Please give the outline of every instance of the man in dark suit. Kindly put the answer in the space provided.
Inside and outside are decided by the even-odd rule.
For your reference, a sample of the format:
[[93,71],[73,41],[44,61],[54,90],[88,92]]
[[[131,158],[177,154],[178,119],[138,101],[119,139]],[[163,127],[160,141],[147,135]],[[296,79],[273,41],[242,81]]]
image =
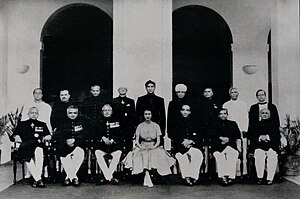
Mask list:
[[44,149],[43,151],[45,141],[51,141],[51,136],[46,124],[46,123],[42,122],[37,119],[39,115],[37,107],[30,107],[28,114],[29,119],[19,123],[15,131],[15,143],[21,143],[18,152],[18,157],[20,161],[25,161],[27,167],[29,171],[32,175],[34,179],[33,187],[41,188],[45,187],[41,177],[42,173],[44,157]]
[[214,93],[213,94],[213,89],[208,87],[209,88],[205,88],[203,92],[203,97],[200,103],[200,105],[196,114],[201,117],[199,118],[202,123],[204,128],[205,128],[206,134],[206,139],[208,142],[208,144],[210,144],[209,142],[210,136],[211,138],[213,132],[212,131],[214,124],[216,121],[218,117],[218,110],[221,106],[220,105],[213,97]]
[[144,121],[144,111],[146,110],[150,110],[152,114],[152,121],[158,124],[159,125],[161,130],[162,136],[164,136],[165,132],[166,123],[165,108],[164,99],[158,96],[156,96],[154,92],[155,92],[156,84],[153,80],[148,80],[145,84],[145,89],[146,87],[147,94],[138,98],[136,106],[136,111],[138,123],[140,123]]
[[203,155],[200,149],[202,146],[202,131],[201,133],[199,122],[192,117],[191,112],[190,105],[184,104],[179,112],[181,113],[181,117],[177,118],[177,121],[174,127],[174,131],[170,132],[169,135],[172,141],[173,151],[175,156],[178,161],[181,172],[182,178],[186,180],[187,185],[191,186],[198,180],[199,176],[200,169],[203,159]]
[[255,163],[256,171],[257,176],[259,185],[263,183],[263,179],[265,170],[267,167],[266,185],[273,185],[273,179],[275,174],[278,161],[279,148],[280,144],[280,132],[278,126],[274,122],[274,120],[270,120],[271,117],[269,109],[262,109],[260,112],[261,121],[258,122],[257,127],[252,135],[251,147],[254,152]]
[[59,95],[59,101],[57,101],[53,104],[52,109],[51,115],[50,119],[51,125],[53,129],[54,130],[64,123],[67,119],[66,112],[69,105],[71,105],[71,101],[70,98],[71,96],[68,90],[66,89],[61,89]]
[[277,109],[277,108],[274,104],[266,102],[266,93],[263,89],[259,89],[256,93],[256,96],[258,100],[258,103],[254,104],[250,107],[249,114],[249,120],[248,133],[247,137],[251,140],[256,131],[259,121],[263,120],[262,119],[260,115],[260,111],[263,109],[268,109],[270,112],[271,117],[270,115],[269,121],[271,121],[276,128],[279,128],[280,124],[279,115]]
[[234,121],[227,120],[228,114],[227,109],[222,108],[219,112],[218,119],[215,124],[214,130],[214,134],[212,144],[213,156],[215,157],[218,171],[218,176],[222,185],[228,185],[232,184],[236,176],[236,166],[239,154],[237,147],[237,142],[236,144],[237,139],[241,139],[240,131],[236,122]]
[[86,126],[89,134],[90,135],[94,134],[96,129],[97,125],[101,118],[101,112],[103,105],[110,102],[110,101],[107,97],[102,94],[101,93],[101,89],[100,85],[96,84],[91,86],[90,92],[90,96],[83,101],[81,111],[82,111],[82,115],[86,122]]
[[183,84],[177,84],[175,87],[175,91],[176,95],[173,100],[169,102],[167,117],[167,129],[168,135],[172,133],[175,129],[174,129],[176,124],[181,116],[181,112],[182,105],[187,104],[189,104],[186,96],[187,88],[187,86]]
[[113,99],[113,104],[112,102],[115,117],[120,123],[120,134],[122,150],[123,154],[127,154],[132,148],[133,144],[133,138],[135,131],[135,103],[133,99],[129,98],[126,96],[127,92],[127,88],[125,87],[121,87],[119,89],[118,88],[119,96]]

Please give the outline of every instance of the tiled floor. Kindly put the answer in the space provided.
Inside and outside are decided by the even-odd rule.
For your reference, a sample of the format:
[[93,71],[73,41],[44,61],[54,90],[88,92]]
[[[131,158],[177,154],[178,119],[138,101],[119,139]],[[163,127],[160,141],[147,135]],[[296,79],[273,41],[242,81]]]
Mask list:
[[290,181],[299,185],[300,185],[300,176],[287,176],[284,178]]
[[[154,189],[147,189],[139,185],[121,184],[118,186],[108,185],[100,188],[90,183],[85,184],[84,183],[80,189],[65,188],[58,184],[49,184],[45,190],[40,190],[32,189],[30,185],[18,184],[7,189],[13,182],[12,162],[4,165],[0,165],[0,198],[36,198],[36,195],[32,195],[32,193],[36,194],[40,194],[38,198],[45,198],[49,199],[49,192],[51,192],[51,198],[58,198],[65,197],[60,194],[67,191],[70,194],[78,195],[78,198],[83,198],[87,199],[84,193],[97,192],[98,196],[108,191],[112,198],[118,197],[119,198],[151,198],[149,190],[154,190],[157,197],[161,194],[169,198],[185,198],[199,198],[199,194],[209,198],[218,198],[218,189],[219,191],[219,197],[228,194],[234,198],[241,198],[241,195],[244,199],[265,198],[278,198],[282,199],[289,198],[297,198],[296,191],[294,190],[299,190],[296,184],[300,185],[300,176],[290,176],[284,177],[295,184],[291,186],[291,183],[285,182],[281,184],[275,184],[271,187],[267,186],[248,185],[238,184],[226,189],[216,184],[209,186],[198,186],[192,187],[193,191],[191,193],[191,188],[181,185],[162,186],[156,185]],[[18,165],[17,179],[21,179],[21,165]],[[145,192],[148,195],[141,196],[139,191]],[[28,192],[27,196],[22,194]],[[270,191],[273,192],[270,197]],[[130,190],[130,195],[127,191]],[[121,193],[123,189],[124,193]],[[196,197],[192,197],[193,194]],[[94,196],[90,198],[96,198]],[[114,188],[118,187],[118,189]]]

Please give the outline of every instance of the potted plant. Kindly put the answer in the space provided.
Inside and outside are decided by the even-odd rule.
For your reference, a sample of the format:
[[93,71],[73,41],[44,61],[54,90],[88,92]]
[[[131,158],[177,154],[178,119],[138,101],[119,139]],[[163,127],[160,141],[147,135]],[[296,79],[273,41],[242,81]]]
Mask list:
[[15,113],[11,112],[5,115],[0,118],[0,138],[3,134],[7,133],[8,136],[11,136],[22,116],[23,106],[22,106],[20,110],[19,108],[14,112]]
[[300,175],[300,120],[298,116],[296,119],[291,119],[290,115],[286,115],[285,119],[285,123],[283,127],[281,127],[281,137],[282,135],[281,142],[282,154],[280,154],[286,158],[284,158],[285,160],[283,166],[283,173],[286,175]]

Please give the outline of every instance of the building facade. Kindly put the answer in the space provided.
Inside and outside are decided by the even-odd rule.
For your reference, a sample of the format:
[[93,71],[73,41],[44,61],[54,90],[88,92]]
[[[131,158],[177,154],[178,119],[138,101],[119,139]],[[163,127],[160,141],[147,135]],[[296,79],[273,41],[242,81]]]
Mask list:
[[[179,70],[183,73],[186,62],[189,58],[181,59],[187,55],[177,54],[174,59],[174,38],[180,42],[180,37],[174,34],[174,28],[179,10],[188,15],[190,7],[212,16],[217,20],[224,22],[231,38],[227,66],[226,87],[235,86],[239,88],[240,98],[250,105],[256,102],[255,93],[257,89],[262,88],[269,91],[272,102],[276,104],[282,117],[286,114],[297,116],[300,112],[300,67],[299,56],[300,37],[299,30],[300,26],[299,13],[300,8],[298,0],[227,0],[163,0],[86,0],[1,0],[0,5],[0,92],[1,98],[0,105],[1,115],[32,99],[32,90],[37,87],[42,87],[49,90],[49,85],[63,84],[63,80],[72,81],[64,76],[56,76],[51,73],[51,67],[56,67],[65,74],[69,74],[80,82],[87,82],[88,74],[99,73],[99,78],[106,79],[101,84],[110,89],[110,94],[117,95],[118,86],[126,86],[129,90],[128,95],[135,99],[145,93],[144,83],[150,78],[157,83],[157,94],[165,98],[166,104],[172,97],[172,88],[177,81],[188,81],[193,92],[202,95],[201,86],[205,86],[205,80],[201,84],[197,84],[197,75],[190,80],[188,74],[182,79],[177,79]],[[55,57],[71,51],[72,47],[53,56],[51,60],[45,61],[45,49],[50,49],[47,38],[69,38],[91,23],[95,23],[88,29],[91,36],[82,32],[76,36],[84,34],[83,38],[96,37],[98,33],[103,39],[97,40],[99,49],[109,49],[109,53],[100,50],[98,54],[88,56],[77,50],[76,58],[85,56],[85,60],[73,60],[67,71],[63,70],[66,60],[54,63]],[[80,67],[75,63],[85,63],[94,56],[105,57],[105,59],[91,61],[86,67],[91,67],[89,73],[85,74],[85,79],[80,79]],[[194,62],[189,63],[195,72],[211,65],[209,61],[198,65]],[[91,12],[90,21],[78,20],[77,18]],[[202,20],[202,29],[215,21],[212,17],[209,21]],[[75,42],[80,43],[80,37],[75,37],[65,45],[70,45]],[[256,71],[245,71],[245,65],[254,65]],[[220,72],[212,79],[217,80],[222,78],[224,74]],[[180,17],[180,23],[184,25],[184,17]],[[201,79],[205,79],[205,74],[199,73]],[[79,68],[72,70],[72,65]],[[183,67],[183,71],[177,68]],[[97,81],[96,75],[93,81]],[[54,95],[49,91],[48,95]]]

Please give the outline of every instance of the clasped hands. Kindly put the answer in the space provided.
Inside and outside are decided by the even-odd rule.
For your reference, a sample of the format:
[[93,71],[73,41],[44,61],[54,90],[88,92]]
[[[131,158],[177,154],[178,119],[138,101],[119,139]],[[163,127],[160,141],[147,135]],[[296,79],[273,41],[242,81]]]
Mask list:
[[[22,140],[20,136],[18,135],[17,134],[14,138],[16,143],[22,143]],[[42,141],[44,142],[45,141],[50,141],[52,137],[51,135],[46,135],[48,136],[43,137]]]
[[68,146],[73,147],[75,142],[75,139],[73,138],[69,138],[71,139],[67,139],[66,142]]
[[110,145],[114,143],[114,140],[113,139],[109,139],[109,138],[103,136],[101,139],[106,145]]
[[261,135],[260,134],[259,141],[268,142],[270,141],[270,139],[269,135]]
[[221,141],[221,145],[222,143],[223,145],[229,142],[229,138],[227,137],[221,137],[223,136],[219,137]]
[[192,147],[192,143],[193,144],[195,143],[193,141],[188,139],[184,139],[184,142],[183,140],[182,145],[186,148],[191,148]]

